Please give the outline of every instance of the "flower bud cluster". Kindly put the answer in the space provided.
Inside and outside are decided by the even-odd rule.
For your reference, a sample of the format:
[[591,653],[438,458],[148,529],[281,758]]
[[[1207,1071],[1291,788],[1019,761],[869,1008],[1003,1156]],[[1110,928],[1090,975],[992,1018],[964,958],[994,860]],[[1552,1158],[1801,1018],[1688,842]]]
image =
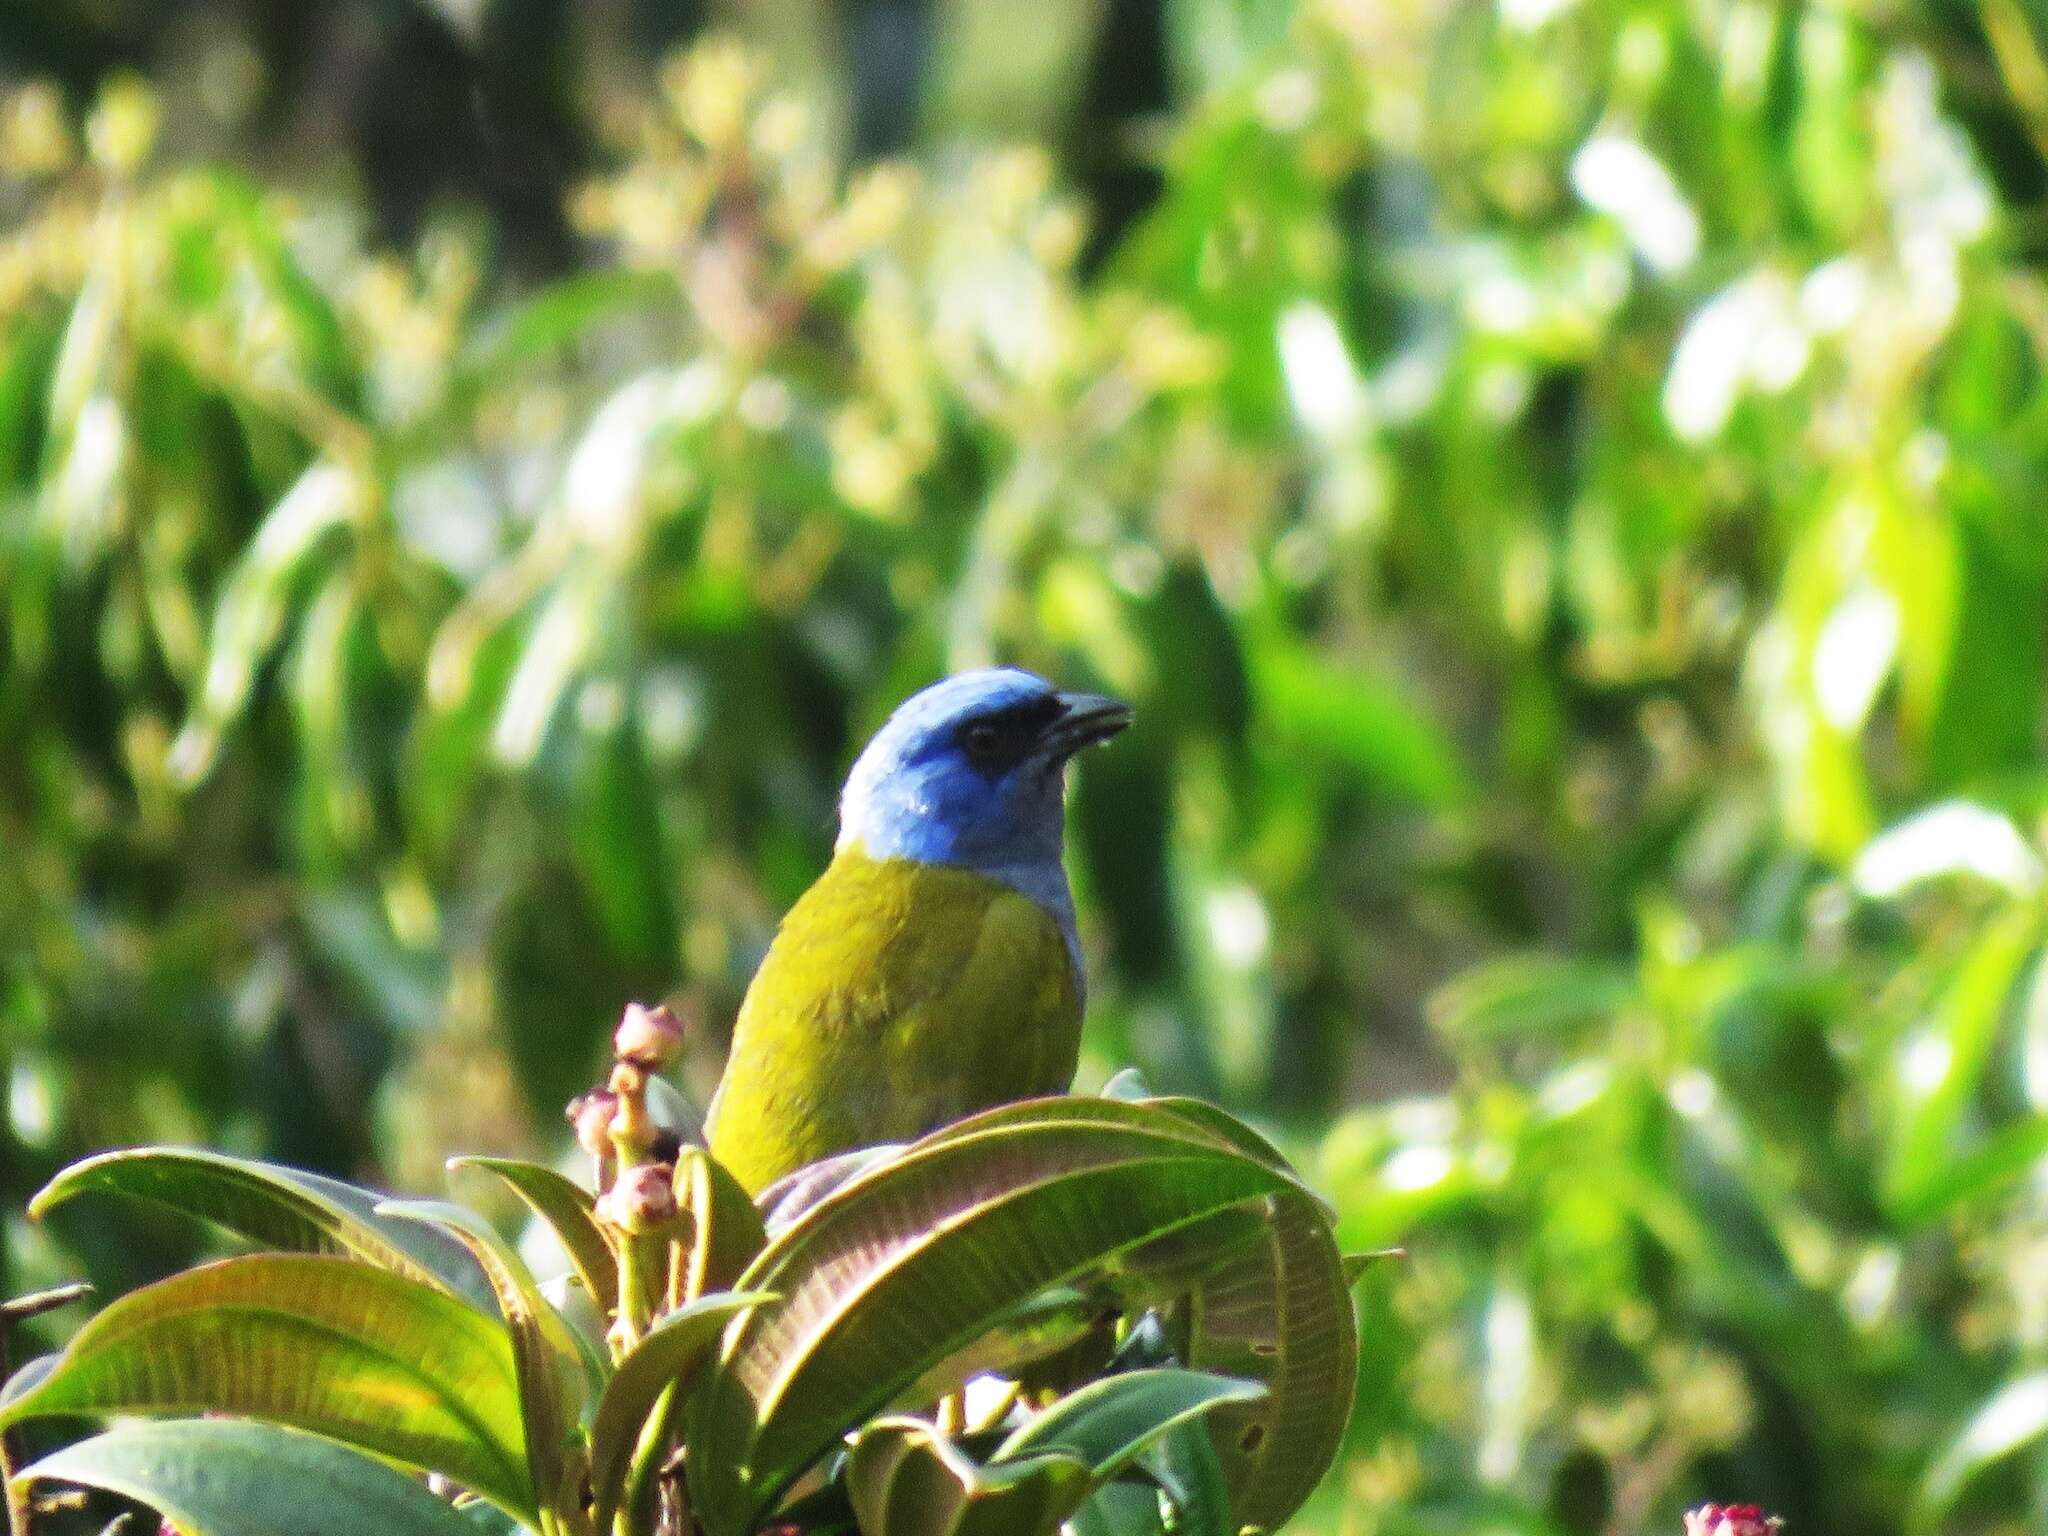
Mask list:
[[683,1019],[666,1005],[650,1006],[636,1002],[627,1006],[614,1033],[614,1060],[605,1084],[572,1100],[565,1111],[579,1145],[596,1162],[599,1193],[608,1188],[617,1174],[647,1160],[661,1138],[648,1109],[648,1077],[674,1061],[684,1045],[686,1029]]
[[669,1006],[635,1003],[626,1006],[613,1037],[614,1058],[604,1083],[570,1102],[566,1112],[578,1144],[595,1162],[595,1216],[609,1231],[619,1267],[619,1294],[611,1306],[610,1344],[618,1356],[633,1347],[668,1294],[673,1307],[681,1262],[675,1240],[686,1224],[676,1185],[676,1134],[662,1132],[650,1112],[649,1089],[653,1076],[679,1056],[685,1042],[686,1024]]

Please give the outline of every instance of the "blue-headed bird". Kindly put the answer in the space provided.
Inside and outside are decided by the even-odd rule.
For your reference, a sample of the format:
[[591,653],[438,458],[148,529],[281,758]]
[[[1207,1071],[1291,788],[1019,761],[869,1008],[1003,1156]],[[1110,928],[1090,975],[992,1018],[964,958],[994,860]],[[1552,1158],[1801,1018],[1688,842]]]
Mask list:
[[953,676],[917,694],[900,706],[857,758],[841,796],[839,836],[830,866],[786,915],[741,1005],[724,1075],[707,1114],[706,1134],[712,1152],[752,1192],[829,1155],[872,1144],[905,1140],[992,1105],[1068,1088],[1075,1068],[1085,989],[1072,898],[1062,860],[1065,767],[1075,754],[1128,725],[1129,709],[1111,698],[1061,691],[1023,670],[989,669]]

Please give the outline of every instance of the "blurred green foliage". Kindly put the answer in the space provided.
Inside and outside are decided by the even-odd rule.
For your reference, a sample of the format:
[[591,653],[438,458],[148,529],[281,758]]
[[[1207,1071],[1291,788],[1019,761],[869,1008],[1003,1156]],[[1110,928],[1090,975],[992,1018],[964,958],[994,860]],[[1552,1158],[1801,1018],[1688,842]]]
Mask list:
[[[408,223],[374,136],[321,141],[317,175],[267,137],[263,59],[228,7],[172,7],[155,91],[93,59],[12,94],[0,132],[0,910],[8,1207],[89,1148],[185,1139],[422,1189],[445,1153],[549,1150],[624,998],[676,993],[703,1010],[696,1089],[773,923],[827,857],[838,776],[894,700],[941,671],[1003,657],[1132,698],[1141,724],[1081,774],[1073,842],[1093,984],[1086,1080],[1126,1064],[1264,1119],[1339,1201],[1346,1244],[1411,1250],[1370,1270],[1355,1451],[1306,1520],[1327,1531],[1667,1531],[1688,1499],[1760,1499],[1808,1531],[2033,1530],[2048,1516],[2048,898],[2048,510],[2048,30],[2024,7],[1781,0],[1429,0],[1387,5],[1204,0],[1012,9],[992,1],[920,10],[921,112],[889,129],[887,52],[818,35],[800,5],[749,9],[754,49],[718,36],[641,70],[593,45],[554,237],[458,186]],[[184,1256],[97,1226],[6,1221],[13,1290],[82,1270],[118,1287]]]

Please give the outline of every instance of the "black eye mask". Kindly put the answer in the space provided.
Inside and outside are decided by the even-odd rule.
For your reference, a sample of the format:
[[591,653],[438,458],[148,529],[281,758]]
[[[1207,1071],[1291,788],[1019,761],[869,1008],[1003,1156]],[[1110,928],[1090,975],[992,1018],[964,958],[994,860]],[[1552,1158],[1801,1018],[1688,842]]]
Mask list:
[[992,781],[1013,769],[1034,751],[1045,728],[1061,717],[1066,708],[1056,696],[1043,694],[966,720],[956,730],[955,741],[971,767]]

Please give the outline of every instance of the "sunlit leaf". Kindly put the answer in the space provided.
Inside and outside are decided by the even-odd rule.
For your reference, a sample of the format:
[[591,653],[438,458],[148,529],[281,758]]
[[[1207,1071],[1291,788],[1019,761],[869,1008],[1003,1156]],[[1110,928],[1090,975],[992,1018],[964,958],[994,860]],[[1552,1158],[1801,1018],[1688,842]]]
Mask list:
[[1852,878],[1862,894],[1879,899],[1894,898],[1929,881],[1945,877],[1966,876],[1988,882],[2022,896],[2037,890],[2044,879],[2040,855],[2008,817],[1967,801],[1949,801],[1917,812],[1873,839],[1857,857]]
[[1911,1195],[1900,1198],[1895,1211],[1901,1221],[1912,1223],[1928,1219],[1966,1201],[1986,1196],[2006,1187],[2048,1157],[2048,1115],[2040,1115],[2002,1125],[1977,1146],[1947,1162],[1944,1166],[1913,1184]]
[[1187,1099],[1142,1100],[1134,1104],[1069,1096],[997,1108],[933,1134],[922,1146],[1017,1125],[1057,1128],[1125,1126],[1184,1135],[1220,1154],[1249,1156],[1286,1182],[1264,1202],[1220,1209],[1132,1245],[1107,1269],[1119,1298],[1136,1309],[1161,1304],[1170,1296],[1191,1293],[1191,1365],[1264,1384],[1269,1394],[1259,1401],[1225,1404],[1210,1419],[1242,1522],[1278,1524],[1306,1498],[1337,1451],[1349,1415],[1358,1344],[1346,1279],[1322,1201],[1300,1183],[1275,1148],[1223,1112]]
[[470,1156],[451,1159],[449,1169],[474,1168],[487,1171],[504,1182],[556,1234],[589,1295],[601,1305],[614,1304],[618,1292],[617,1259],[606,1231],[595,1219],[593,1197],[573,1181],[545,1166],[513,1159]]
[[534,1502],[519,1438],[520,1408],[511,1347],[503,1329],[465,1304],[427,1285],[350,1258],[309,1255],[248,1255],[187,1271],[115,1301],[79,1331],[54,1370],[7,1408],[7,1419],[54,1414],[235,1414],[317,1432],[418,1469],[437,1471],[516,1512],[530,1513]]
[[[700,1398],[689,1444],[690,1474],[715,1533],[737,1530],[831,1444],[842,1426],[882,1406],[1013,1308],[1046,1288],[1086,1276],[1161,1235],[1252,1199],[1296,1190],[1292,1181],[1159,1111],[1095,1100],[1081,1102],[1125,1113],[1128,1124],[1062,1120],[1057,1099],[1043,1106],[1052,1121],[1042,1127],[1004,1117],[984,1131],[970,1119],[837,1190],[776,1238],[741,1280],[744,1288],[774,1290],[781,1299],[751,1312],[729,1335],[720,1370]],[[1238,1316],[1228,1301],[1218,1320]],[[1319,1436],[1302,1453],[1323,1452]]]
[[570,1428],[580,1414],[580,1403],[572,1393],[583,1378],[583,1355],[567,1325],[546,1301],[521,1258],[496,1231],[475,1214],[442,1201],[386,1202],[378,1211],[400,1219],[429,1223],[449,1233],[470,1250],[489,1277],[505,1327],[510,1335],[524,1429],[525,1450],[535,1493],[544,1507],[560,1507],[573,1496],[570,1482],[581,1470],[566,1453]]
[[382,1197],[338,1180],[262,1162],[190,1148],[140,1148],[99,1154],[69,1166],[32,1199],[28,1211],[35,1218],[84,1194],[106,1193],[141,1201],[207,1221],[255,1244],[294,1251],[347,1254],[436,1286],[488,1309],[493,1297],[481,1269],[463,1247],[435,1229],[382,1217],[375,1209]]
[[1929,1016],[1897,1050],[1895,1060],[1897,1101],[1883,1180],[1887,1200],[1898,1207],[1914,1205],[1955,1156],[1954,1137],[1991,1057],[1996,1038],[2029,958],[2040,948],[2044,921],[2036,909],[2021,905],[2002,914],[1983,931],[1960,962]]
[[1922,1529],[1935,1529],[1950,1505],[1971,1480],[1994,1463],[2039,1439],[2048,1429],[2048,1373],[2036,1372],[2010,1381],[1972,1414],[1960,1430],[1935,1456],[1921,1481],[1917,1505]]

